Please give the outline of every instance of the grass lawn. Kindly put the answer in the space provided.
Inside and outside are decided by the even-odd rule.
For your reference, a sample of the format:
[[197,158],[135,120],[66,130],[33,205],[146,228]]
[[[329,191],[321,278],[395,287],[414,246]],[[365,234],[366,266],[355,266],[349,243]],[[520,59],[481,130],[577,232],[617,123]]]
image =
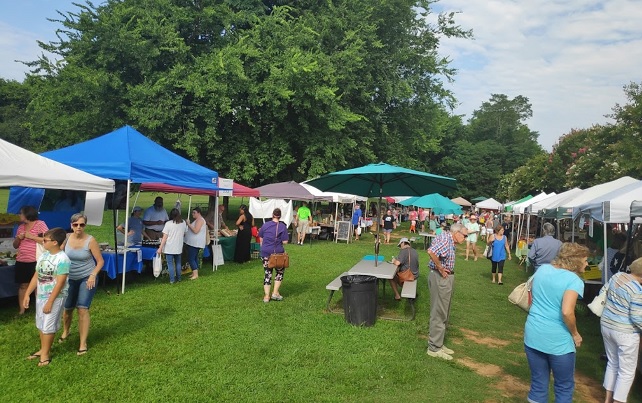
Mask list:
[[[507,301],[508,292],[528,277],[515,261],[506,262],[504,286],[490,284],[490,263],[485,259],[465,261],[458,250],[456,285],[446,343],[456,351],[454,361],[448,362],[426,356],[429,308],[427,281],[427,254],[421,251],[416,320],[412,322],[378,320],[372,328],[348,326],[342,315],[325,312],[326,284],[372,251],[372,236],[366,234],[363,240],[352,244],[319,241],[307,246],[289,245],[292,266],[287,270],[281,291],[285,301],[262,303],[262,267],[257,259],[241,265],[227,262],[214,273],[210,264],[203,267],[199,280],[169,285],[168,279],[135,274],[129,278],[125,295],[116,295],[114,282],[99,288],[91,308],[92,318],[88,355],[76,356],[78,336],[75,320],[69,340],[53,346],[51,366],[40,368],[24,358],[40,346],[31,311],[27,318],[15,319],[15,300],[3,300],[0,309],[0,379],[4,401],[257,401],[476,402],[524,402],[530,378],[522,343],[525,314]],[[576,402],[595,402],[604,400],[601,384],[605,363],[598,358],[603,351],[598,318],[580,313],[577,323],[585,342],[578,351]],[[396,303],[388,286],[384,296],[380,290],[378,303],[389,317],[410,312],[406,301]],[[107,223],[100,229],[88,227],[87,231],[106,241],[111,231]],[[382,254],[388,259],[398,252],[396,246],[382,245]],[[147,208],[155,194],[147,194],[137,204]],[[239,199],[231,199],[230,218],[235,218]],[[407,236],[407,225],[402,225],[392,236]],[[638,385],[629,401],[642,401]],[[341,292],[334,293],[334,307],[341,306]],[[173,206],[174,196],[165,196],[165,207]],[[183,206],[187,210],[187,198],[183,196]]]

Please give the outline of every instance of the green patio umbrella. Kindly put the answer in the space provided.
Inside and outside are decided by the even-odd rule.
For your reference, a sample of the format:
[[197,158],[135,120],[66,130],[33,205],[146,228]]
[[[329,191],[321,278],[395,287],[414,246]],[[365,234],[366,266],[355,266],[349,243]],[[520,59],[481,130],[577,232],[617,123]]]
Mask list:
[[461,214],[462,212],[461,206],[453,202],[449,199],[437,193],[434,193],[415,198],[408,203],[406,201],[399,203],[403,205],[412,205],[418,207],[431,209],[436,214]]
[[[332,173],[305,182],[323,191],[346,193],[367,197],[379,197],[379,205],[383,196],[420,196],[432,193],[445,193],[456,189],[456,180],[451,178],[382,163],[371,164],[360,167]],[[378,260],[378,241],[375,245],[375,265]],[[377,225],[377,240],[381,227]]]

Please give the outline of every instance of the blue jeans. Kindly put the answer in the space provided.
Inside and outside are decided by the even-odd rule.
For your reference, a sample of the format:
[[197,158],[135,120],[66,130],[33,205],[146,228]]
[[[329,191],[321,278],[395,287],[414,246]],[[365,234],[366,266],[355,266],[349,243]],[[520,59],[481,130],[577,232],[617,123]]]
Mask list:
[[198,256],[199,252],[201,249],[193,246],[187,245],[185,246],[187,247],[188,261],[190,267],[193,271],[197,271],[199,268],[199,261]]
[[175,283],[175,274],[177,278],[177,282],[181,280],[181,254],[165,254],[166,257],[170,279],[170,283]]
[[548,403],[549,380],[551,369],[553,373],[555,401],[557,403],[572,403],[574,388],[574,372],[576,353],[571,353],[560,355],[547,354],[529,347],[525,345],[525,350],[531,373],[531,383],[528,398],[529,402],[542,403]]
[[68,280],[68,294],[64,306],[65,310],[72,310],[75,308],[80,308],[89,309],[96,291],[96,287],[98,286],[98,278],[95,279],[95,285],[91,290],[87,289],[87,281],[90,277],[88,276],[78,280]]

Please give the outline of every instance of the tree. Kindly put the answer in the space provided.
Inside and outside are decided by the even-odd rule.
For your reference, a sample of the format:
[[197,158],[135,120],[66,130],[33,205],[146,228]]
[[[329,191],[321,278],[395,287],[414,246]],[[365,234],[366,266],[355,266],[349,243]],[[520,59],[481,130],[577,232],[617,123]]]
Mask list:
[[0,138],[24,148],[30,148],[32,145],[29,140],[29,134],[26,117],[26,109],[30,99],[29,92],[27,86],[16,81],[0,79]]
[[441,15],[433,25],[427,21],[432,1],[386,0],[316,2],[308,0],[298,2],[211,0],[109,0],[101,6],[80,5],[78,11],[62,14],[59,42],[40,45],[64,60],[56,64],[43,57],[32,63],[34,91],[30,112],[33,136],[46,148],[58,147],[99,135],[123,124],[131,124],[161,144],[237,180],[254,185],[276,180],[300,179],[393,156],[406,165],[431,165],[423,157],[440,149],[439,122],[443,120],[445,106],[455,101],[440,81],[453,76],[448,60],[437,53],[440,36],[469,37],[471,33],[456,26],[453,13]]

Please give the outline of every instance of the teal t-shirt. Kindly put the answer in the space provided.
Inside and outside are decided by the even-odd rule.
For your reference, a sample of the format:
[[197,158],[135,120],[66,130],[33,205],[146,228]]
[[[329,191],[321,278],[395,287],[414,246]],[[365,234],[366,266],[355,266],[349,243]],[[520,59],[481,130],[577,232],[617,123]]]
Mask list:
[[533,301],[526,321],[524,339],[524,343],[529,347],[547,354],[560,355],[576,352],[576,349],[572,336],[563,320],[561,310],[564,291],[571,290],[577,292],[580,299],[583,295],[584,284],[581,278],[573,272],[563,269],[558,269],[549,264],[543,264],[536,272],[533,279],[532,291]]

